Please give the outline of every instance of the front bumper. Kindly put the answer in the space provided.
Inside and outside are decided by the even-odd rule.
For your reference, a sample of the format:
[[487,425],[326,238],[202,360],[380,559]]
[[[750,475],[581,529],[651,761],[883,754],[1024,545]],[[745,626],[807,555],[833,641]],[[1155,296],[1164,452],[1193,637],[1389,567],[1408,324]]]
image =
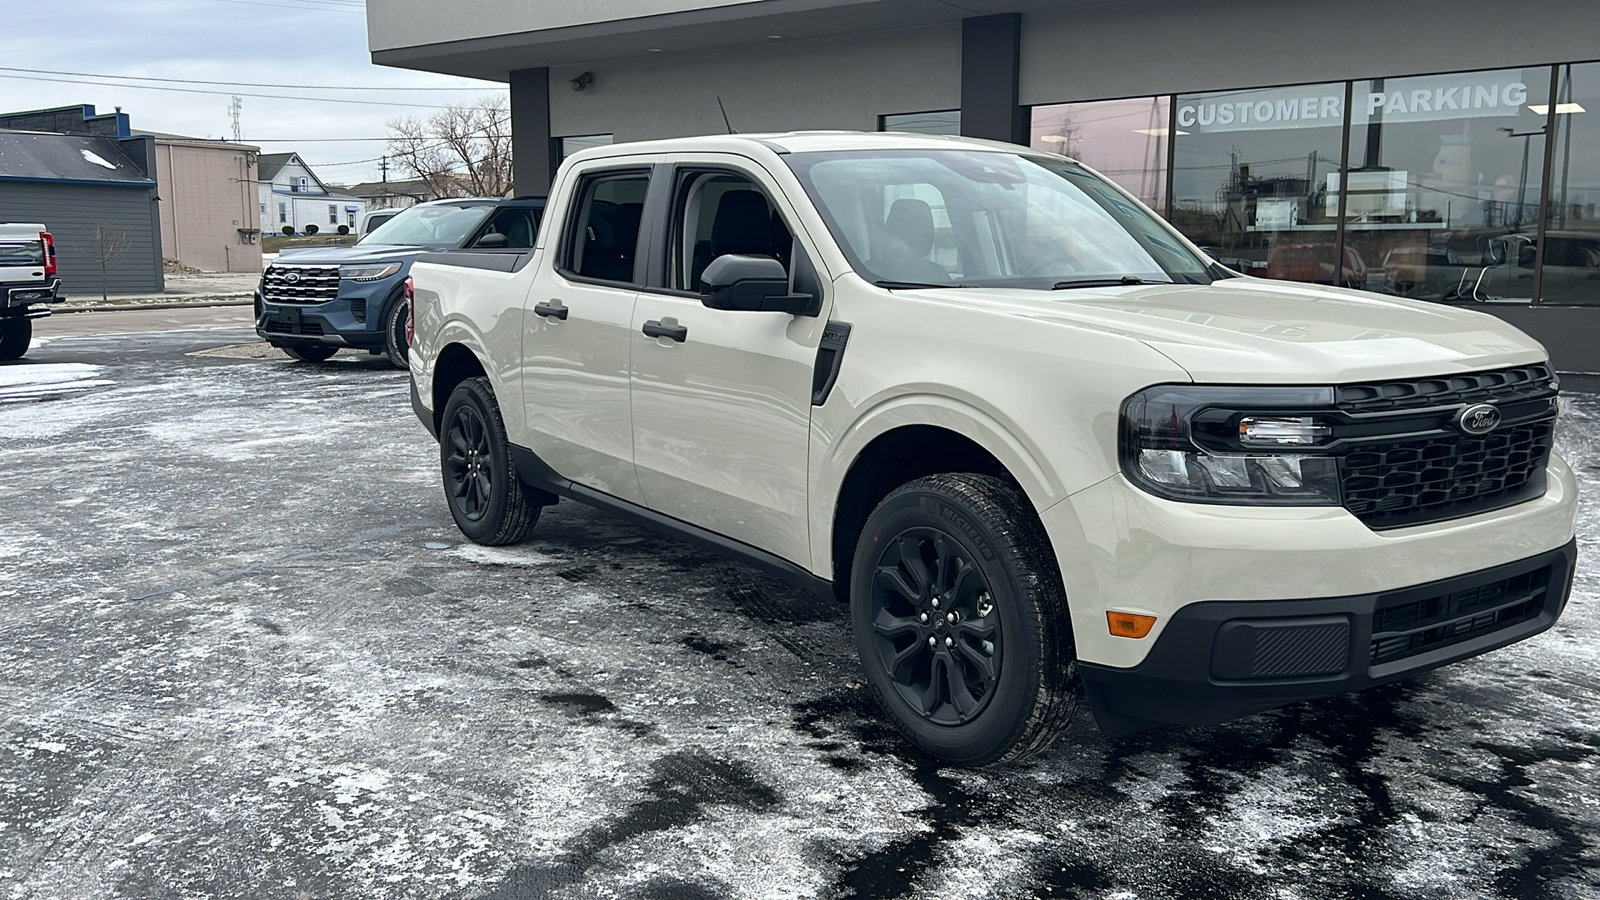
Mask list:
[[263,340],[275,344],[325,344],[369,350],[379,350],[385,346],[384,324],[392,303],[397,302],[403,291],[403,280],[386,279],[382,282],[365,283],[349,282],[341,284],[339,297],[324,302],[300,304],[278,304],[265,302],[258,288],[255,297],[256,331]]
[[1570,594],[1576,555],[1576,540],[1557,549],[1469,574],[1397,590],[1336,598],[1282,601],[1217,601],[1192,604],[1177,611],[1140,664],[1129,669],[1083,662],[1078,667],[1090,705],[1102,730],[1115,736],[1164,723],[1195,725],[1215,724],[1298,701],[1360,690],[1399,679],[1517,642],[1552,627]]

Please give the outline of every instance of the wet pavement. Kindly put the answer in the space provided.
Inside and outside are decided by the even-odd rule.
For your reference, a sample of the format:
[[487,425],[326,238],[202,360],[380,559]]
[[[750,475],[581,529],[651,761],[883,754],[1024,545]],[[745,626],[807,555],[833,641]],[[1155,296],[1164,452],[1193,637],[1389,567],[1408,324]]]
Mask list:
[[1571,394],[1559,440],[1585,485],[1580,566],[1573,601],[1556,629],[1528,642],[1401,684],[1204,729],[1167,728],[1110,741],[1083,719],[1052,754],[1006,770],[960,771],[914,757],[880,721],[860,683],[842,609],[738,565],[569,503],[547,510],[527,545],[490,549],[467,544],[452,525],[438,482],[435,446],[409,412],[403,375],[371,357],[343,354],[329,365],[189,353],[253,339],[249,330],[212,321],[210,330],[49,337],[24,363],[0,368],[0,898],[448,898],[1067,897],[1090,898],[1600,898],[1600,677],[1595,559],[1600,397]]

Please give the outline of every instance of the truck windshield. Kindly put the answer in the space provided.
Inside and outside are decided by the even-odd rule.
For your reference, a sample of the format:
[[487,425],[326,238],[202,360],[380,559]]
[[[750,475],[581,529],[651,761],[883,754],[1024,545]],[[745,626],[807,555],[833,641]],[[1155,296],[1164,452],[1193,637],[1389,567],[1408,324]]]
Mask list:
[[407,209],[372,231],[357,243],[364,244],[416,245],[434,249],[452,249],[460,246],[495,207],[488,204],[467,206],[417,206]]
[[1067,160],[1041,155],[987,151],[931,149],[797,153],[783,157],[802,183],[855,270],[867,280],[890,287],[931,286],[988,286],[1044,289],[1134,283],[1208,283],[1214,278],[1208,262],[1192,251],[1156,216],[1093,172]]

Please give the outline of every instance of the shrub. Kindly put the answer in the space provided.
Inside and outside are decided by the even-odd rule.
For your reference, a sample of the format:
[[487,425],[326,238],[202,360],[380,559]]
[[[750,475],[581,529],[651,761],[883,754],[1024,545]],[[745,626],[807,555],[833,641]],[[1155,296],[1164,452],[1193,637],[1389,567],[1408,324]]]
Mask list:
[[319,229],[317,225],[313,224],[307,224],[304,228],[305,233],[308,235],[314,235],[318,233]]
[[337,229],[337,233],[340,235],[348,235],[350,232],[350,227],[346,224],[340,224]]
[[280,230],[283,235],[288,236],[293,236],[296,230],[290,225],[283,225]]

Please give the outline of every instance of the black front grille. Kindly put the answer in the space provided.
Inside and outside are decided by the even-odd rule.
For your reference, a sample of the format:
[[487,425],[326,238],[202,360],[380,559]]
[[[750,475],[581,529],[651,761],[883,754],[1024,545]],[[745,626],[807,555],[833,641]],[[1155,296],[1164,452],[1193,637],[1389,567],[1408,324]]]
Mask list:
[[312,335],[319,336],[325,334],[323,326],[320,322],[308,320],[302,320],[297,323],[273,319],[269,319],[265,325],[265,330],[270,333],[276,333],[296,335]]
[[1418,599],[1380,598],[1373,614],[1369,660],[1371,664],[1387,663],[1474,638],[1536,618],[1547,603],[1552,567],[1546,566],[1534,571],[1442,595]]
[[1341,460],[1344,507],[1372,528],[1393,528],[1475,514],[1526,500],[1544,492],[1543,472],[1553,444],[1553,419],[1505,427],[1485,436],[1453,436],[1355,449]]
[[[1340,459],[1343,506],[1374,530],[1423,524],[1486,512],[1538,497],[1545,489],[1544,471],[1553,446],[1555,379],[1547,364],[1532,365],[1427,378],[1342,385],[1335,387],[1336,404],[1367,436],[1350,443]],[[1462,433],[1455,421],[1461,409],[1479,403],[1491,403],[1506,414],[1510,422],[1484,436]]]
[[1429,378],[1344,385],[1336,387],[1336,403],[1340,409],[1354,413],[1364,413],[1490,402],[1501,404],[1551,393],[1554,389],[1554,378],[1547,365],[1537,364],[1510,368]]
[[274,264],[267,269],[263,278],[263,298],[267,303],[282,304],[309,304],[325,302],[336,298],[339,290],[340,278],[338,266],[322,266]]

